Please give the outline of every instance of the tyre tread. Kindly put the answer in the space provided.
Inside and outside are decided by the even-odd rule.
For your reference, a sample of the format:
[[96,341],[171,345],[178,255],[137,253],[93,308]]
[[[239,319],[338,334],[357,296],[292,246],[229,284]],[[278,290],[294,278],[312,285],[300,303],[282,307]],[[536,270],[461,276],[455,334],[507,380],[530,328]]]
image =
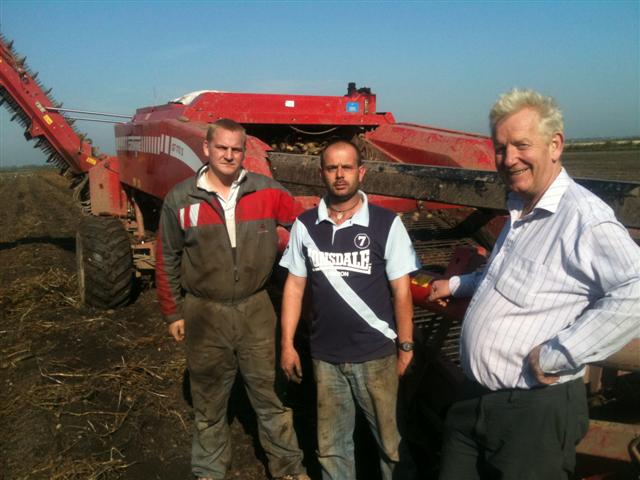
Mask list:
[[126,305],[130,301],[133,288],[133,262],[129,237],[122,224],[121,220],[113,217],[106,217],[88,216],[83,218],[79,228],[79,239],[82,243],[82,264],[84,268],[84,305],[105,309],[118,308]]

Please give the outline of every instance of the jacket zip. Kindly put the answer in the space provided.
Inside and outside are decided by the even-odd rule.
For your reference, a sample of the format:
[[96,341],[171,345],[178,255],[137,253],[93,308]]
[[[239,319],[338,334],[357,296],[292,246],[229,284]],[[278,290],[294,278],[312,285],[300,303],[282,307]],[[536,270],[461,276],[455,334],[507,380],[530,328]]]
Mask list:
[[[214,205],[210,198],[208,200],[214,210],[220,215],[223,222],[224,227],[227,234],[226,236],[230,251],[231,251],[232,260],[233,264],[234,280],[237,283],[239,280],[239,275],[238,271],[236,254],[237,250],[237,246],[233,249],[229,236],[229,232],[226,221],[226,217],[224,213],[224,209],[221,204],[215,193],[211,193],[210,197],[213,197],[218,207],[218,208]],[[236,204],[234,208],[234,222],[237,227],[237,222],[235,219],[235,215],[237,212],[237,206],[240,199],[240,191],[238,191],[238,195],[236,198]],[[237,238],[237,228],[236,229],[236,240]]]
[[[197,182],[198,174],[196,174],[196,191],[199,192],[205,193],[205,195],[195,195],[196,198],[204,199],[208,203],[209,203],[215,212],[220,215],[227,235],[226,236],[230,251],[231,251],[233,265],[234,283],[239,282],[239,274],[237,264],[237,248],[232,248],[229,236],[229,232],[227,227],[225,214],[221,204],[215,192],[207,192],[197,187]],[[237,239],[237,229],[238,223],[236,219],[237,215],[237,208],[241,198],[252,191],[242,192],[242,185],[240,185],[236,199],[236,203],[234,209],[234,222],[236,226],[236,241]],[[235,301],[235,287],[233,298]],[[246,176],[242,181],[246,181]]]

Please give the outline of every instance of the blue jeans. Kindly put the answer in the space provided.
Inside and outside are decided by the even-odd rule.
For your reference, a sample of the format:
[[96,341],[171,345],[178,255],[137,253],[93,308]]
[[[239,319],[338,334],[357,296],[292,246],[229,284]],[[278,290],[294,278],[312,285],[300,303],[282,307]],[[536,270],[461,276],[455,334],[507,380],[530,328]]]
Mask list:
[[356,414],[356,402],[362,409],[380,450],[380,464],[383,480],[392,480],[394,468],[399,462],[400,435],[397,428],[396,411],[398,384],[398,376],[396,370],[396,355],[361,363],[332,364],[319,360],[313,359],[314,372],[317,388],[318,432],[318,458],[322,468],[322,480],[355,480],[356,476],[355,468],[353,436]]

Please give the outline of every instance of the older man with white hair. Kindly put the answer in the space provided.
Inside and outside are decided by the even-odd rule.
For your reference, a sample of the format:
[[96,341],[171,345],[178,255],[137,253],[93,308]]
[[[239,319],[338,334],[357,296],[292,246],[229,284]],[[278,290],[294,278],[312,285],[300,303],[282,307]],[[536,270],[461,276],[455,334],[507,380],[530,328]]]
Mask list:
[[575,446],[588,430],[588,415],[585,390],[582,380],[584,364],[604,359],[639,334],[640,288],[640,249],[604,202],[572,180],[560,163],[564,142],[562,114],[553,99],[530,90],[514,90],[501,96],[489,113],[497,170],[510,191],[508,202],[509,217],[484,271],[434,282],[431,299],[473,295],[464,320],[461,337],[461,364],[468,379],[463,398],[452,406],[447,417],[441,479],[566,479],[575,466]]

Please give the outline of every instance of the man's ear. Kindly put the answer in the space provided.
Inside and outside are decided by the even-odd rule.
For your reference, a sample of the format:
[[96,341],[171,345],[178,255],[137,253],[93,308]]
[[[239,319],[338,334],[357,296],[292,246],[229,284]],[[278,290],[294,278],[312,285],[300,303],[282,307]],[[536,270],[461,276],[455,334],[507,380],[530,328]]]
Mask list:
[[203,151],[206,157],[209,157],[209,144],[207,140],[206,139],[203,143]]
[[549,146],[552,160],[554,163],[559,161],[563,151],[564,145],[564,137],[562,133],[556,132],[552,137],[551,141]]
[[358,168],[359,172],[359,181],[362,182],[366,172],[366,168],[364,165],[360,165]]

